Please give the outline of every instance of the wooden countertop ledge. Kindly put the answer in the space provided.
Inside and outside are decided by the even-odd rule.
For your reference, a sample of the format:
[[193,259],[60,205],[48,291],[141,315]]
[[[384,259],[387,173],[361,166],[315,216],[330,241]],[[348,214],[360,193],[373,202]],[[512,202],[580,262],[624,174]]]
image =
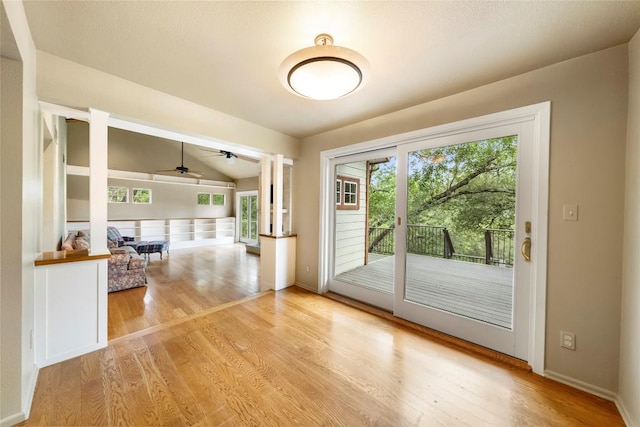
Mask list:
[[260,237],[262,237],[274,239],[281,239],[288,238],[297,237],[297,234],[292,234],[280,235],[280,236],[264,234],[259,234]]
[[35,259],[34,264],[35,266],[39,266],[64,263],[87,261],[101,259],[108,259],[111,254],[89,255],[88,250],[84,249],[83,250],[63,251],[57,251],[45,252],[41,254]]

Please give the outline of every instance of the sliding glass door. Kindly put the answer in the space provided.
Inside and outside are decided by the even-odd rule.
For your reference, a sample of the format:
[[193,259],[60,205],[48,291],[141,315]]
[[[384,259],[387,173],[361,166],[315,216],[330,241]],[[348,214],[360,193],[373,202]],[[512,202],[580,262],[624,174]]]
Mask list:
[[239,233],[239,241],[245,243],[252,244],[257,243],[258,239],[258,192],[256,191],[238,193],[237,202],[238,209],[237,220],[239,225],[238,229]]
[[529,265],[526,258],[516,256],[516,237],[524,243],[530,221],[531,178],[530,169],[519,161],[527,151],[527,136],[520,125],[509,125],[478,132],[471,132],[408,144],[398,147],[398,194],[397,205],[398,221],[396,243],[396,273],[394,312],[397,316],[508,354],[526,358],[526,343],[528,328]]

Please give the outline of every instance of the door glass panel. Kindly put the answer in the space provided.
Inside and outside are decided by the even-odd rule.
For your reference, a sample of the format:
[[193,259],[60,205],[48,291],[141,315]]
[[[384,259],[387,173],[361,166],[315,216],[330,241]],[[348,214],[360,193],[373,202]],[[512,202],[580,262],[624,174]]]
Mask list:
[[396,172],[396,157],[385,157],[366,161],[360,161],[336,166],[335,210],[334,277],[338,281],[377,292],[392,295],[394,290],[394,265]]
[[244,242],[252,242],[257,240],[258,234],[258,222],[257,207],[258,199],[257,195],[246,195],[240,196],[240,240]]
[[248,213],[249,197],[245,196],[240,196],[241,206],[241,228],[240,239],[249,239],[249,220]]
[[258,204],[257,195],[249,196],[249,238],[252,240],[257,240],[258,221],[257,204]]
[[513,306],[513,282],[517,136],[508,136],[455,145],[413,151],[408,153],[407,182],[407,217],[405,300],[508,329],[512,328]]

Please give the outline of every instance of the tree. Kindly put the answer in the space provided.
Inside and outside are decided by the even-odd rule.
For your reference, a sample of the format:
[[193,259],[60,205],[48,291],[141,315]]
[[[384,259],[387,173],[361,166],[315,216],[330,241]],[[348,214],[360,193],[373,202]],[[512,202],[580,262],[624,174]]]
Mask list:
[[[513,228],[515,213],[515,196],[517,136],[503,137],[450,146],[416,151],[409,154],[407,183],[408,191],[407,224],[446,226],[454,237],[456,252],[469,254],[484,251],[484,242],[476,236],[487,228]],[[391,162],[372,171],[369,209],[370,227],[393,227],[396,210],[389,207],[395,205],[395,162]],[[376,240],[381,241],[390,230],[380,233]]]

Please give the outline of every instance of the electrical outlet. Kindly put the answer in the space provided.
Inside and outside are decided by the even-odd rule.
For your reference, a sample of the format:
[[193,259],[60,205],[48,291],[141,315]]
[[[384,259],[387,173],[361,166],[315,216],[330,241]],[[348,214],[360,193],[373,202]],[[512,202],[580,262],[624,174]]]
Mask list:
[[561,346],[564,348],[571,350],[576,350],[576,347],[575,334],[570,332],[561,331]]
[[306,272],[310,272],[310,266],[307,265],[306,268]]

